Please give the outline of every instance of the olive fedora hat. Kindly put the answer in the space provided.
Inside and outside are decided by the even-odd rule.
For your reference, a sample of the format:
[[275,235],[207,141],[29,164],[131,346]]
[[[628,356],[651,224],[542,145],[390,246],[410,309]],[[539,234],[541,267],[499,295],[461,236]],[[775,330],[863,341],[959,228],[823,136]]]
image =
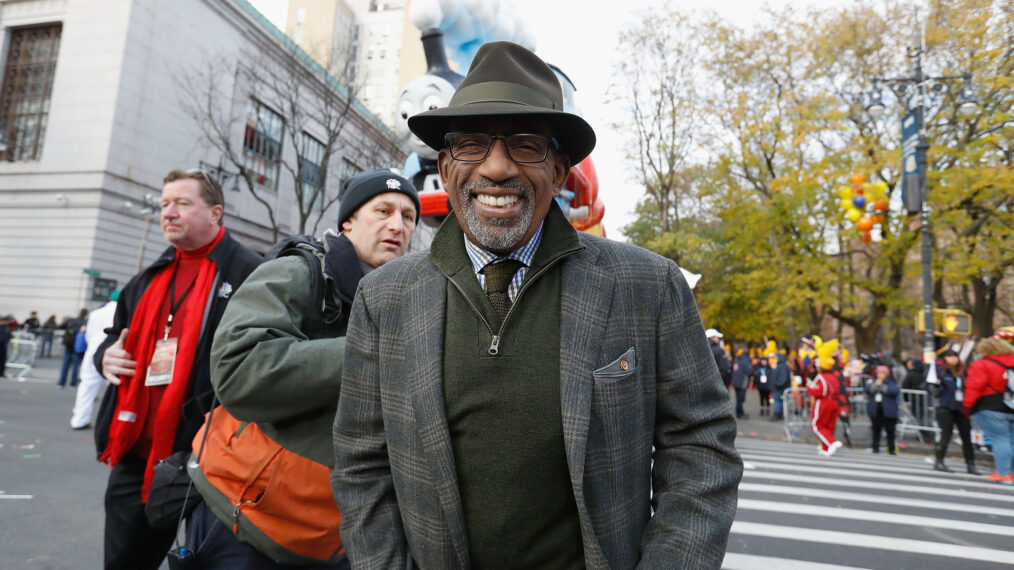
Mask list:
[[579,116],[564,111],[563,94],[558,78],[548,65],[528,49],[514,43],[502,41],[487,43],[480,47],[466,76],[453,95],[448,106],[414,115],[408,119],[408,127],[421,140],[436,151],[445,147],[444,138],[454,120],[484,117],[523,117],[543,120],[552,127],[553,135],[559,142],[561,151],[576,165],[594,149],[596,139],[592,127]]

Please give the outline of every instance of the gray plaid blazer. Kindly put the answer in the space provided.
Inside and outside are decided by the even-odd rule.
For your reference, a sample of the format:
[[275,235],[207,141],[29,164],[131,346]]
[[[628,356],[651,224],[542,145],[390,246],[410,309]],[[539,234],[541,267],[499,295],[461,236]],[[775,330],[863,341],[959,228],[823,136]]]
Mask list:
[[[636,247],[580,233],[584,249],[562,261],[562,313],[560,380],[566,456],[580,520],[587,568],[599,569],[652,568],[720,568],[734,514],[743,464],[734,448],[735,426],[731,404],[704,334],[694,297],[675,263]],[[331,484],[343,517],[340,531],[353,568],[470,569],[464,522],[443,399],[442,360],[447,278],[421,253],[390,262],[367,276],[359,286],[348,330],[340,400],[333,432],[336,458]]]

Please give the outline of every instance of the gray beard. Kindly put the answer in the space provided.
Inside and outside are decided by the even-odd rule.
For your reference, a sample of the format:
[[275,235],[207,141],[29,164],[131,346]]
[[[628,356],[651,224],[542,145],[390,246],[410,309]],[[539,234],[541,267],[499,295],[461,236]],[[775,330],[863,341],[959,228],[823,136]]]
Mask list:
[[[534,191],[515,177],[499,183],[484,179],[465,185],[461,190],[461,214],[465,225],[480,247],[490,251],[508,251],[524,245],[519,243],[528,229],[533,217],[534,203]],[[496,187],[510,189],[519,191],[523,200],[522,210],[515,218],[484,218],[474,208],[470,195],[481,188]]]

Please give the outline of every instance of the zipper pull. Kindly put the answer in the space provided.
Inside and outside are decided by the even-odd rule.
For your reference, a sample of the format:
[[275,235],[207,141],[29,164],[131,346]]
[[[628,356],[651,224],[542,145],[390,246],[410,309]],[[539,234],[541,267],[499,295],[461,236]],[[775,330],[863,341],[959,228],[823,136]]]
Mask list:
[[236,505],[234,512],[234,522],[233,531],[234,535],[238,533],[238,523],[240,514],[240,510],[242,505],[242,499]]
[[494,356],[498,354],[498,347],[500,340],[500,336],[493,334],[491,344],[488,350],[489,354]]

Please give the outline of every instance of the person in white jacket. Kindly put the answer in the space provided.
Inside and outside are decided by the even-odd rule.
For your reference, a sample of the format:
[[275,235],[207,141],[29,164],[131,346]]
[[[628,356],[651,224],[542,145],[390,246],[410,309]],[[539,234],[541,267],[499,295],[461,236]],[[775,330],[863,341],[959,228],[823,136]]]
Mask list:
[[76,394],[75,403],[70,421],[71,428],[77,430],[90,428],[95,401],[101,388],[106,382],[105,378],[98,372],[94,364],[93,359],[95,352],[106,336],[104,330],[112,325],[119,294],[118,290],[111,293],[109,302],[89,314],[86,325],[85,336],[87,343],[87,348],[83,358],[80,374],[80,382]]

